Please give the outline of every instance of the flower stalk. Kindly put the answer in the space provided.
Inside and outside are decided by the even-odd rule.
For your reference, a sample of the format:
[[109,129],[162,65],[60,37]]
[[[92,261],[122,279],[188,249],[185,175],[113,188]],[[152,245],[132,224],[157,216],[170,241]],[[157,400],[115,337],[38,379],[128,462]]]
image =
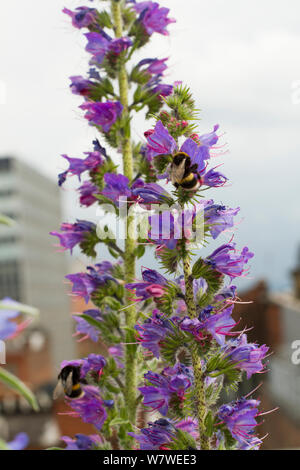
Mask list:
[[[74,27],[83,31],[87,42],[85,50],[90,54],[88,75],[70,77],[72,93],[84,99],[80,106],[85,118],[97,133],[88,152],[84,152],[84,158],[63,157],[69,166],[59,175],[58,182],[61,187],[71,175],[77,177],[80,183],[78,190],[80,204],[87,207],[98,205],[120,217],[126,199],[130,210],[121,218],[125,225],[125,242],[119,243],[115,229],[85,219],[62,223],[60,230],[50,233],[59,239],[60,248],[71,251],[76,247],[94,261],[82,272],[66,275],[72,286],[72,294],[93,305],[74,317],[79,341],[88,339],[105,347],[105,356],[91,353],[87,357],[63,362],[58,378],[58,389],[64,389],[71,416],[79,415],[84,422],[92,424],[100,435],[63,437],[68,449],[132,449],[136,440],[142,450],[251,449],[260,447],[262,439],[254,434],[260,401],[246,396],[222,406],[221,392],[236,391],[244,373],[248,378],[265,370],[264,360],[268,351],[268,346],[248,342],[245,332],[235,331],[236,322],[231,316],[237,296],[233,279],[248,274],[247,263],[254,255],[246,246],[239,251],[231,240],[223,244],[207,257],[192,261],[192,253],[198,249],[199,234],[205,245],[210,237],[215,239],[232,228],[239,208],[232,208],[204,199],[207,189],[222,187],[228,179],[213,164],[219,138],[217,124],[206,134],[197,134],[198,111],[190,90],[178,81],[171,85],[163,82],[167,58],[138,57],[136,62],[134,54],[149,42],[153,34],[168,35],[168,25],[176,21],[169,17],[169,9],[151,1],[111,0],[100,10],[94,5],[62,10],[70,17]],[[143,141],[131,141],[131,111],[144,113],[146,119],[155,117],[156,124],[145,132]],[[135,273],[136,261],[156,245],[155,255],[165,273],[142,266],[140,279]],[[147,217],[148,233],[136,233],[134,208],[142,208]],[[122,154],[123,173],[109,153],[114,148]],[[115,262],[103,260],[97,245],[105,245]],[[163,179],[174,184],[170,193],[162,184]],[[154,422],[151,410],[161,414]],[[139,313],[133,299],[139,300]],[[73,386],[71,392],[67,386],[71,379]]]
[[[192,363],[194,374],[195,397],[199,432],[200,450],[210,450],[210,444],[209,439],[206,434],[205,420],[207,411],[206,409],[205,396],[205,390],[203,370],[200,357],[196,347],[191,348]],[[193,290],[193,282],[191,274],[191,267],[189,254],[187,251],[183,260],[185,284],[186,292],[185,297],[189,317],[194,320],[197,316]]]
[[[136,310],[135,306],[131,306],[125,310],[125,313],[127,331],[126,338],[125,361],[125,399],[129,417],[132,424],[135,424],[136,414],[137,367],[136,351],[136,347],[130,343],[134,343],[134,336],[133,331],[136,321]],[[123,118],[126,125],[127,131],[123,130],[122,143],[123,171],[124,176],[131,182],[133,178],[133,159],[130,132],[130,128],[128,102],[128,81],[125,61],[121,61],[119,71],[118,78],[120,97],[120,101],[123,107]],[[136,261],[135,252],[136,244],[132,228],[134,221],[134,217],[129,214],[125,220],[126,227],[124,259],[124,269],[126,282],[133,282],[135,278],[135,269]],[[119,1],[112,0],[111,5],[114,28],[116,38],[121,38],[123,35],[123,26],[121,6]],[[129,305],[130,302],[130,293],[127,291],[125,299]]]

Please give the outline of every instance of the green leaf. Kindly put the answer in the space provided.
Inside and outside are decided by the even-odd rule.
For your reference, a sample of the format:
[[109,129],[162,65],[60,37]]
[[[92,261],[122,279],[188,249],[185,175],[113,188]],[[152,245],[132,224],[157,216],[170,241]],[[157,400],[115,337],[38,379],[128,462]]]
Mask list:
[[159,300],[158,305],[159,303],[159,309],[164,313],[169,316],[173,314],[173,306],[174,302],[178,299],[184,299],[184,297],[180,288],[178,285],[172,282],[168,282],[168,283],[164,288],[165,293],[164,294]]
[[143,245],[138,245],[135,250],[134,253],[134,254],[137,258],[141,258],[144,254],[145,252],[145,246]]
[[168,164],[172,162],[172,157],[173,156],[169,155],[161,154],[163,155],[158,155],[154,157],[153,162],[154,166],[158,172],[159,174],[164,173],[168,165]]
[[19,379],[15,376],[9,372],[2,368],[0,368],[0,381],[13,390],[17,392],[23,396],[35,411],[39,411],[39,406],[35,397],[29,388]]
[[211,411],[209,411],[206,416],[205,418],[205,422],[206,432],[207,436],[210,437],[213,435],[214,431],[214,419]]
[[114,26],[113,25],[109,14],[106,10],[102,10],[104,11],[98,12],[97,16],[98,16],[97,20],[102,29],[106,27],[110,29]]
[[64,448],[56,447],[52,447],[45,449],[51,451],[53,450],[55,451],[58,450],[66,450]]
[[106,206],[111,206],[109,207],[110,208],[106,207],[106,212],[109,213],[114,213],[118,215],[119,214],[119,210],[113,201],[105,196],[101,194],[95,194],[94,196],[98,201],[99,204],[105,204]]
[[15,225],[15,221],[8,217],[4,215],[1,215],[0,213],[0,224],[2,224],[6,225],[11,226]]
[[0,310],[10,310],[17,311],[21,313],[26,314],[35,318],[39,316],[39,310],[36,308],[14,301],[5,302],[7,301],[1,301],[0,304]]
[[0,440],[0,450],[11,450],[9,447],[6,442],[1,439]]
[[82,314],[77,314],[73,316],[78,316],[78,317],[83,319],[92,326],[100,330],[102,330],[103,327],[102,322],[99,321],[88,315]]
[[130,423],[129,420],[125,420],[121,418],[117,417],[115,418],[111,421],[110,422],[110,426],[119,426],[124,424],[128,424]]
[[204,307],[213,301],[214,297],[221,287],[222,286],[224,277],[219,273],[213,269],[209,266],[205,264],[202,258],[199,258],[193,266],[192,275],[195,279],[204,278],[208,285],[207,291],[197,299],[197,303],[200,307]]
[[174,327],[172,332],[165,337],[161,344],[161,357],[171,364],[175,364],[178,359],[178,356],[180,356],[180,362],[181,362],[189,366],[191,365],[191,356],[189,352],[189,343],[190,339],[185,333]]
[[238,363],[231,362],[230,358],[225,357],[220,354],[216,354],[209,359],[207,363],[206,371],[209,376],[215,378],[223,375],[225,381],[224,385],[226,389],[230,389],[234,391],[237,389],[237,385],[241,380],[241,373],[238,367]]
[[197,450],[197,446],[196,442],[192,436],[188,433],[184,431],[178,429],[176,433],[176,437],[169,444],[171,450],[188,450],[193,449]]

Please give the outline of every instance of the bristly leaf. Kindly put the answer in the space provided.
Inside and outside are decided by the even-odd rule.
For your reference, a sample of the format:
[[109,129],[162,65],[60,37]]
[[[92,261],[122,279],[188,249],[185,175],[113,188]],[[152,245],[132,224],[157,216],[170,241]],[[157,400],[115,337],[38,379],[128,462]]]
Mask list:
[[188,366],[192,365],[191,364],[191,357],[188,350],[189,344],[191,340],[186,334],[174,326],[173,331],[167,335],[161,344],[161,355],[169,364],[175,364],[180,358],[180,362]]
[[165,171],[167,167],[172,161],[172,155],[171,155],[161,154],[163,155],[158,155],[154,157],[153,162],[154,166],[159,174],[163,174]]
[[83,253],[90,257],[96,258],[96,253],[95,246],[99,243],[99,239],[96,233],[96,231],[90,231],[92,232],[87,232],[87,233],[84,238],[80,243],[80,247]]
[[172,274],[176,273],[178,266],[179,263],[182,258],[180,251],[175,249],[172,250],[165,247],[163,247],[163,249],[159,251],[159,255],[158,257],[159,261],[165,270],[167,274]]
[[97,13],[97,21],[101,28],[106,28],[104,27],[111,29],[113,26],[109,13],[105,10],[102,11]]
[[210,358],[207,363],[206,372],[209,376],[213,378],[218,377],[222,375],[224,376],[224,385],[227,390],[231,390],[236,391],[237,385],[241,380],[241,372],[237,369],[237,364],[232,362],[231,360],[220,353],[219,353],[211,357]]
[[212,437],[212,436],[214,432],[214,425],[215,421],[213,415],[211,411],[209,411],[206,416],[205,419],[205,421],[206,433],[208,437]]
[[167,445],[169,446],[171,450],[197,450],[197,446],[196,442],[192,436],[188,433],[177,428],[176,433],[176,437]]
[[108,157],[105,161],[104,164],[97,168],[97,171],[91,171],[90,174],[91,180],[98,188],[101,192],[104,188],[105,184],[104,179],[104,175],[107,173],[116,173],[116,169],[118,168],[112,160],[112,159]]
[[1,382],[25,398],[29,404],[30,404],[34,411],[38,411],[39,410],[39,406],[37,401],[35,397],[31,391],[22,381],[12,374],[3,368],[0,368],[0,382]]
[[216,294],[220,289],[223,283],[223,277],[209,266],[205,264],[202,258],[199,258],[193,266],[192,271],[192,276],[196,279],[202,278],[206,281],[208,286],[207,290],[197,301],[198,305],[203,308],[204,307],[211,303]]
[[166,286],[164,288],[165,293],[164,294],[158,301],[159,309],[164,313],[169,316],[172,315],[173,311],[173,307],[174,301],[184,298],[184,297],[180,288],[178,285],[172,282],[168,282]]

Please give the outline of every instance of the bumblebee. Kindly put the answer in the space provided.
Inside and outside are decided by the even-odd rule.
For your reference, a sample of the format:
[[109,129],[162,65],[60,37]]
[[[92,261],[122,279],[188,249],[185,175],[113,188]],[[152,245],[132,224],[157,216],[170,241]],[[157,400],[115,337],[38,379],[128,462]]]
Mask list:
[[83,382],[80,376],[80,366],[74,366],[68,365],[61,370],[58,376],[58,382],[56,387],[53,393],[53,399],[56,399],[62,396],[66,396],[71,399],[77,399],[82,397],[84,392],[83,391],[81,385]]
[[182,152],[177,152],[173,157],[172,162],[170,166],[170,178],[173,185],[177,188],[181,187],[187,191],[197,191],[201,184],[200,181],[200,176],[198,173],[197,168],[198,168],[197,164],[191,164],[191,159],[186,153]]

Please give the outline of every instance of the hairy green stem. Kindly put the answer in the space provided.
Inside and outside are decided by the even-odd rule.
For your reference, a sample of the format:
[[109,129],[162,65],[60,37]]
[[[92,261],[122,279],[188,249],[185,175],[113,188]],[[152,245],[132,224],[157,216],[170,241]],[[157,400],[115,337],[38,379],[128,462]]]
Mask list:
[[[133,345],[127,344],[125,352],[125,399],[129,417],[132,424],[135,424],[136,418],[136,401],[137,379],[137,370],[136,347]],[[126,234],[124,260],[125,278],[127,283],[133,282],[135,278],[135,254],[136,242],[132,230],[134,219],[133,215],[128,215],[126,222]],[[124,175],[132,182],[133,177],[133,158],[130,134],[126,133],[122,138],[123,170]],[[120,97],[120,101],[123,106],[123,116],[124,120],[129,119],[128,100],[128,78],[125,63],[121,63],[118,75]],[[111,0],[112,15],[114,24],[115,37],[123,37],[123,26],[121,6],[121,1]],[[134,336],[132,332],[136,322],[136,310],[134,305],[126,309],[126,325],[129,329],[126,335],[126,343],[133,343],[134,341]],[[128,292],[126,298],[127,304],[131,303]]]
[[[205,399],[205,389],[203,371],[200,357],[196,347],[193,347],[191,352],[194,375],[195,391],[195,399],[199,429],[200,445],[201,450],[210,450],[210,445],[209,439],[206,435],[205,419],[207,411]],[[185,294],[188,313],[192,319],[197,317],[195,301],[194,302],[193,283],[191,275],[191,268],[189,254],[186,252],[183,262],[184,266],[185,288],[186,292]]]

